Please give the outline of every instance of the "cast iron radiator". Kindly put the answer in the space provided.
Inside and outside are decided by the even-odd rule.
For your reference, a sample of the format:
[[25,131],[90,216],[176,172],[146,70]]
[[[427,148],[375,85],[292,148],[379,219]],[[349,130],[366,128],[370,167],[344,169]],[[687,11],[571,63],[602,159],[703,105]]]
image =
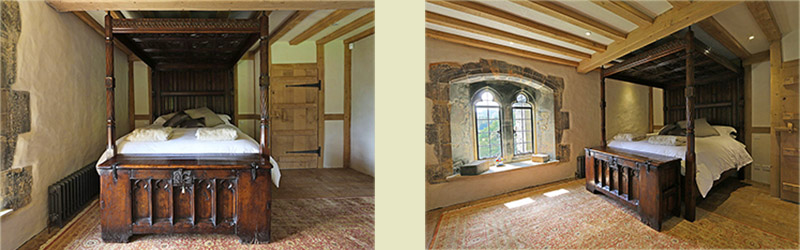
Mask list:
[[48,187],[48,228],[56,225],[61,228],[73,216],[81,210],[86,204],[95,199],[99,192],[99,177],[95,167],[95,162],[90,164]]

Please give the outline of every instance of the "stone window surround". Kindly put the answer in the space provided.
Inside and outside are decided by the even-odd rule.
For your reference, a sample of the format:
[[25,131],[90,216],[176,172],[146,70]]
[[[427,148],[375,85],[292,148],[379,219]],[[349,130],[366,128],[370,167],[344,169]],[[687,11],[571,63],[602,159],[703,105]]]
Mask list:
[[510,64],[504,61],[484,59],[478,61],[462,64],[451,62],[439,62],[429,64],[428,79],[426,83],[426,98],[430,100],[433,124],[426,124],[426,146],[429,157],[426,157],[426,180],[430,183],[438,183],[446,181],[446,177],[453,173],[453,164],[449,122],[450,112],[449,95],[451,82],[457,79],[477,80],[481,74],[494,75],[496,80],[504,80],[516,82],[527,81],[538,82],[551,89],[555,97],[554,104],[556,159],[562,162],[568,162],[570,158],[570,145],[561,143],[563,130],[569,129],[569,113],[562,110],[562,93],[564,89],[564,79],[557,76],[544,75],[530,68]]

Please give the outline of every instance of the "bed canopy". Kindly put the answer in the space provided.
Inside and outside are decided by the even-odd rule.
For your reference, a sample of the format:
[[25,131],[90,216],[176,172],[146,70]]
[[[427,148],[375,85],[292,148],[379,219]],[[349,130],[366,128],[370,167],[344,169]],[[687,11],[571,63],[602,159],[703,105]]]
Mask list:
[[[707,118],[710,124],[727,125],[735,128],[742,134],[744,130],[743,121],[744,103],[742,71],[741,67],[714,53],[710,48],[695,37],[692,31],[690,27],[685,31],[674,34],[622,57],[619,63],[601,70],[601,137],[605,146],[607,142],[606,132],[605,91],[605,79],[614,79],[652,87],[662,88],[664,92],[664,125],[687,119],[686,140],[685,173],[696,173],[694,120],[698,117]],[[684,200],[686,207],[684,218],[694,222],[695,216],[696,179],[694,174],[686,174],[683,183]],[[727,171],[719,181],[736,171]]]

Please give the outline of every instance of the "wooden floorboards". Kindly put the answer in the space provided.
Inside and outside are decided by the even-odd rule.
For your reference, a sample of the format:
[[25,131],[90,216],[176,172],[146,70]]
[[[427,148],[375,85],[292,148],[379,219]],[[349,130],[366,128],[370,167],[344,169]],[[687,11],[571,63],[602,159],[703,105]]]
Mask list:
[[[351,169],[338,168],[336,169],[295,169],[281,170],[281,180],[279,189],[273,186],[273,195],[274,199],[294,199],[327,198],[361,197],[374,196],[374,177],[366,175]],[[46,242],[51,237],[57,233],[59,229],[54,227],[49,230],[45,229],[20,247],[21,250],[33,250],[37,249]]]

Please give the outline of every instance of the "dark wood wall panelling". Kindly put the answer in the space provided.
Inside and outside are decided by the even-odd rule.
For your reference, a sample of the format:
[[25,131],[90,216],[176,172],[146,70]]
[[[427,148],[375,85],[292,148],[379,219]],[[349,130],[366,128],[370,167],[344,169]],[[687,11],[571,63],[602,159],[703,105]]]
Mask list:
[[[709,123],[713,125],[727,125],[736,128],[739,134],[744,135],[744,94],[743,87],[744,83],[741,75],[734,75],[732,78],[719,80],[708,84],[699,84],[695,85],[695,119],[706,118]],[[664,106],[666,110],[664,113],[665,124],[686,120],[685,99],[684,87],[682,87],[664,89]],[[743,141],[744,137],[739,135],[738,140]]]
[[217,113],[229,114],[233,118],[234,108],[234,98],[233,94],[234,84],[233,69],[225,70],[185,71],[152,71],[153,97],[155,109],[154,117],[191,108],[203,107],[207,107]]

